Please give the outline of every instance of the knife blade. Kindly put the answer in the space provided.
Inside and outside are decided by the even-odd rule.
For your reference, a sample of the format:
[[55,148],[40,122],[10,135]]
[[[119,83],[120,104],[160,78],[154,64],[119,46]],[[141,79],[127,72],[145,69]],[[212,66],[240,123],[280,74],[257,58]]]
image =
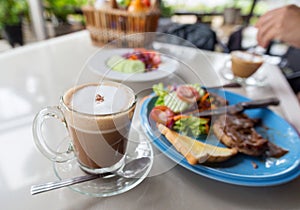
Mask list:
[[257,100],[254,100],[246,102],[241,102],[234,105],[232,105],[226,106],[211,110],[207,110],[200,112],[194,114],[193,116],[200,117],[205,117],[218,115],[227,114],[225,113],[232,114],[236,114],[242,112],[247,109],[263,108],[269,106],[269,105],[273,105],[276,106],[280,104],[280,102],[278,98],[274,97],[270,98]]
[[231,82],[233,83],[229,83],[222,85],[207,87],[202,87],[205,89],[209,90],[214,89],[229,88],[239,88],[243,86],[239,83],[237,82]]

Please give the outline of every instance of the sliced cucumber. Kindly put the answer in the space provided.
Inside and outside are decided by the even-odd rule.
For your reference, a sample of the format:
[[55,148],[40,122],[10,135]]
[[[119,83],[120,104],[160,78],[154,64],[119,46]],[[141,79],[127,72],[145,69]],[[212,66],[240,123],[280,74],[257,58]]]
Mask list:
[[179,99],[177,96],[176,92],[172,92],[164,97],[164,104],[172,110],[173,112],[178,113],[182,112],[189,108],[190,104]]
[[198,84],[191,84],[187,86],[190,86],[196,89],[201,97],[205,94],[205,92],[203,88]]

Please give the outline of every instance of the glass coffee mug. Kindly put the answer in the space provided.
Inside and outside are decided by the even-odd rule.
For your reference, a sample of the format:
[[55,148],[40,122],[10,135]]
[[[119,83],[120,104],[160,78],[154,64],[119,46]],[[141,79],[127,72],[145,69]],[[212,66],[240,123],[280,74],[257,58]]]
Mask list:
[[[123,166],[125,157],[131,123],[136,105],[136,97],[133,91],[128,87],[119,83],[107,81],[98,84],[85,84],[70,89],[60,98],[59,106],[55,107],[48,107],[40,111],[36,116],[33,123],[33,132],[35,144],[42,153],[51,160],[57,162],[64,162],[76,157],[80,167],[85,171],[89,173],[98,174],[115,171]],[[49,147],[43,135],[42,128],[48,118],[55,118],[61,121],[66,127],[70,137],[71,151],[59,152]]]
[[244,51],[232,51],[231,54],[232,71],[235,76],[241,78],[247,78],[254,74],[260,67],[263,63],[263,59],[262,56],[251,53]]
[[260,55],[245,51],[241,51],[237,50],[238,51],[232,51],[230,54],[230,59],[225,61],[225,65],[224,67],[221,71],[221,75],[227,80],[237,82],[243,85],[258,86],[263,86],[263,81],[265,80],[265,76],[260,75],[256,74],[254,77],[254,75],[257,71],[262,65],[264,61],[263,57]]

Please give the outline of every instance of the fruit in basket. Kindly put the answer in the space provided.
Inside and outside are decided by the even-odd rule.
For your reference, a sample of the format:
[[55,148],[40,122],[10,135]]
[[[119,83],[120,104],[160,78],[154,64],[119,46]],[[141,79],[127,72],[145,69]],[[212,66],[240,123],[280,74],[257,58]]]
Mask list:
[[151,5],[151,4],[150,0],[142,0],[142,2],[146,7],[150,7]]
[[117,4],[119,8],[123,8],[126,9],[129,5],[131,1],[132,0],[116,0]]
[[128,12],[136,13],[140,13],[145,12],[148,8],[143,4],[141,0],[132,0],[128,8]]

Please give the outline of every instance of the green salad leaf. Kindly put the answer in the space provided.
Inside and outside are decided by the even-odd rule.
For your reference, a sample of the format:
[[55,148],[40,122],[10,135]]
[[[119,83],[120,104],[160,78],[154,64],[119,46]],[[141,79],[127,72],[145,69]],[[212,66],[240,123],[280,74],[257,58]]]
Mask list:
[[[176,96],[176,92],[175,91],[164,87],[163,83],[159,83],[154,85],[153,86],[153,91],[158,97],[156,101],[154,106],[164,105],[171,109],[174,113],[180,113],[189,108],[189,104],[186,102],[181,100]],[[206,135],[208,131],[207,130],[209,119],[204,118],[200,118],[192,116],[188,116],[175,121],[173,126],[172,129],[184,135],[196,137],[199,137],[199,135]],[[205,94],[205,90],[202,88],[200,84],[185,84],[188,86],[194,87],[199,93],[201,97]]]
[[160,83],[153,85],[153,91],[158,97],[157,101],[155,102],[155,106],[162,105],[164,105],[164,98],[167,94],[168,96],[169,91],[167,91],[164,87],[163,83]]
[[207,134],[207,130],[206,125],[208,123],[209,119],[190,116],[191,117],[183,118],[181,119],[176,121],[173,126],[173,129],[183,134],[184,135],[196,137],[202,134]]
[[[155,106],[162,105],[166,105],[165,102],[165,95],[166,97],[169,93],[170,95],[170,90],[166,89],[163,84],[164,83],[160,83],[153,85],[152,90],[153,88],[153,92],[158,96],[157,102],[156,100]],[[205,92],[201,86],[200,84],[189,84],[187,85],[193,87],[199,92],[200,96],[202,96],[206,93]],[[174,96],[173,99],[175,99]]]

